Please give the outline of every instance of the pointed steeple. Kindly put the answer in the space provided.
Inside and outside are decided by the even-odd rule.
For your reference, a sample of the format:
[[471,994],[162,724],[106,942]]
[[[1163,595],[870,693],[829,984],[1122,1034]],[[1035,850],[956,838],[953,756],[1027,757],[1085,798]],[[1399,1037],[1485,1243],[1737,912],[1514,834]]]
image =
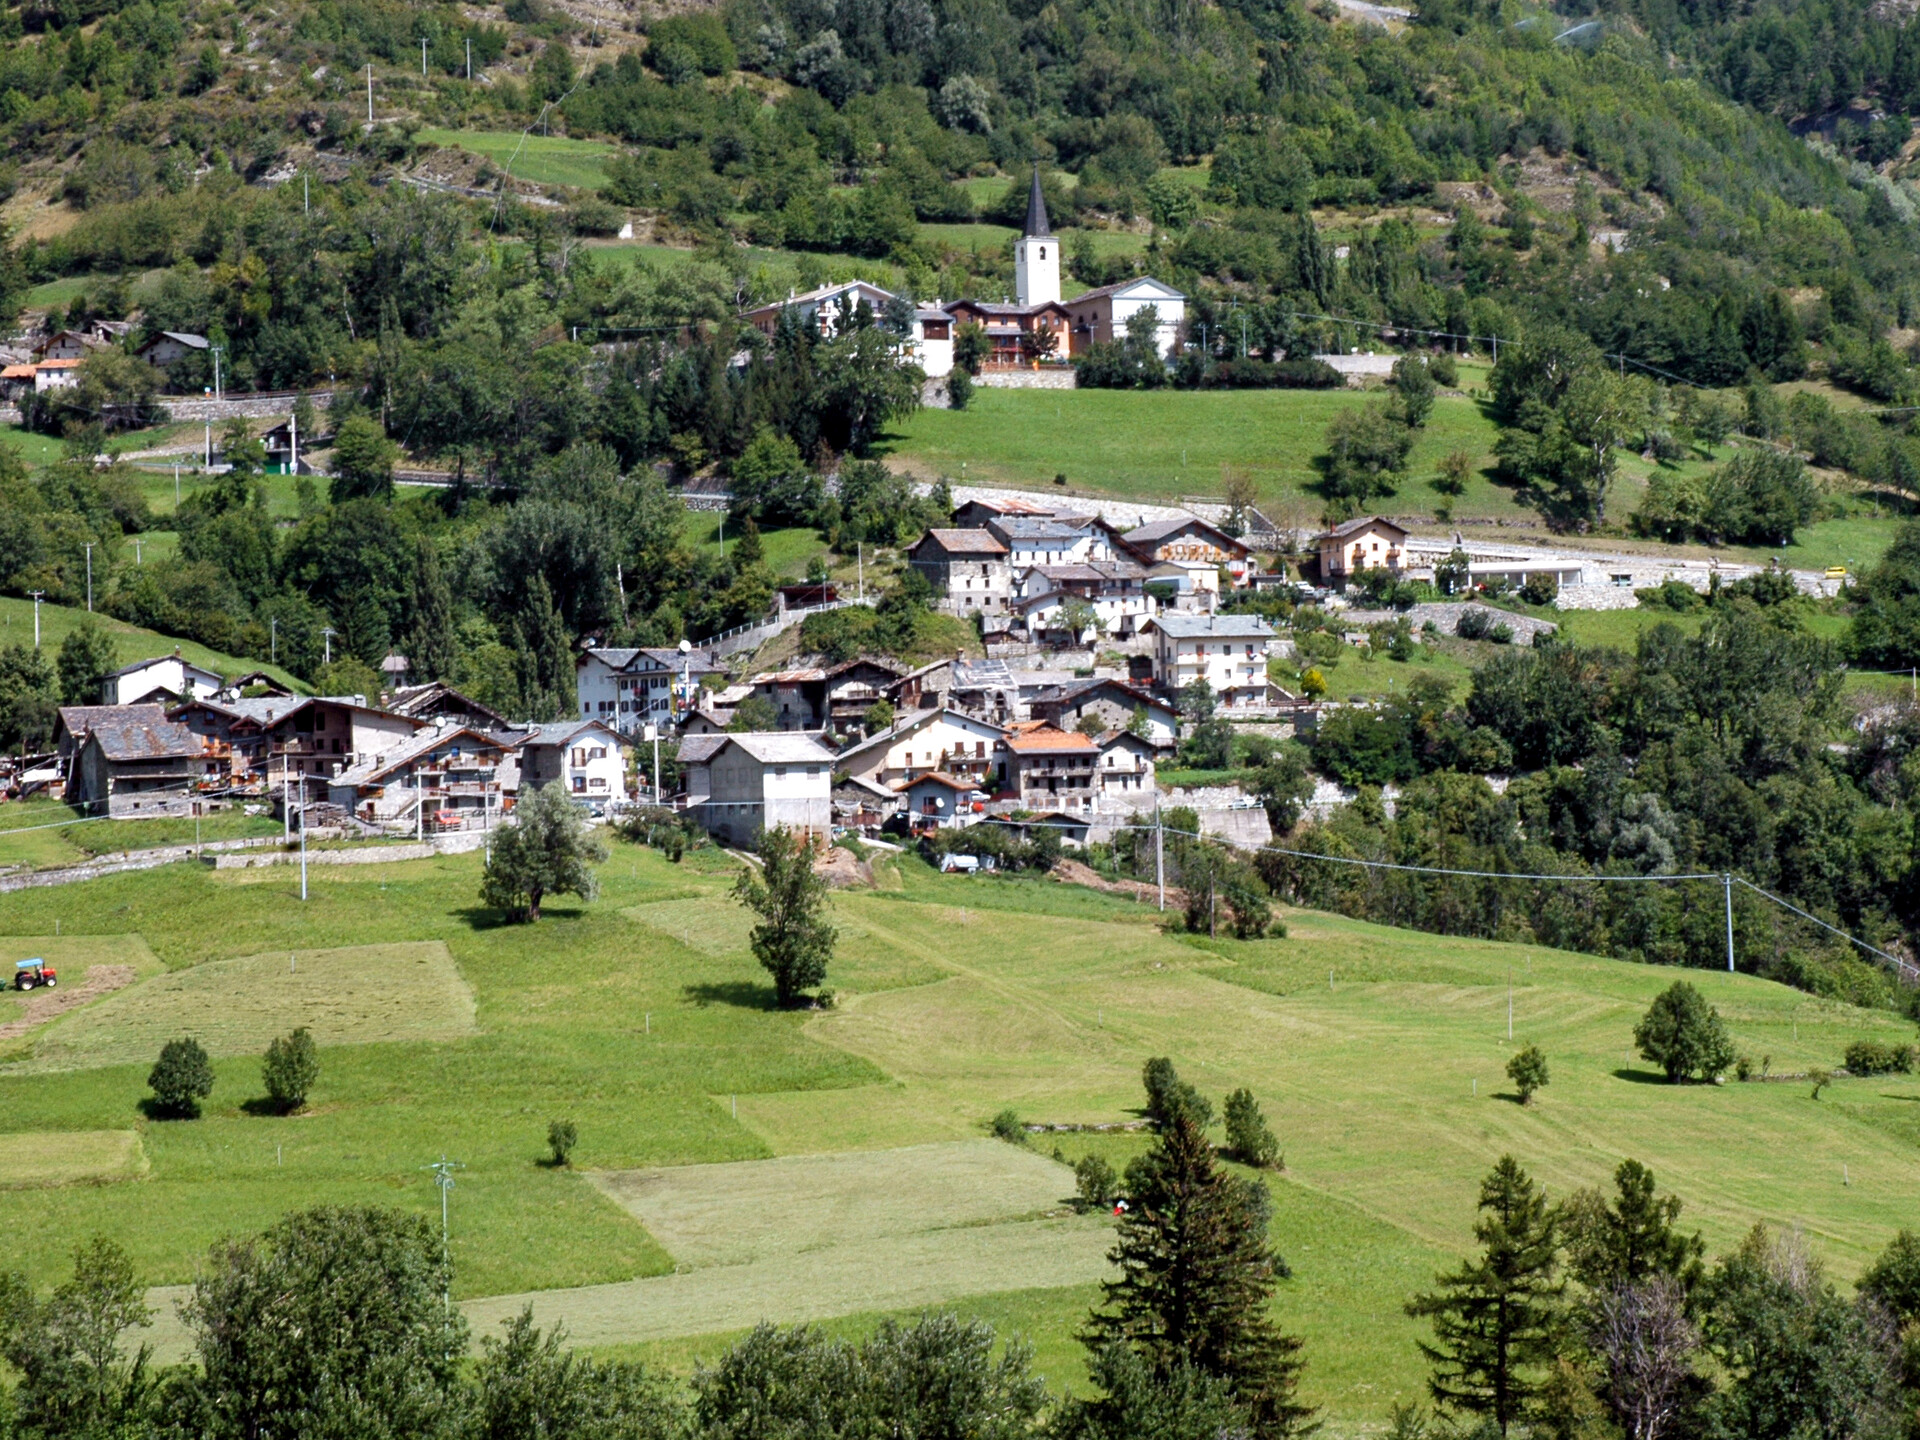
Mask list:
[[1033,171],[1023,233],[1027,237],[1051,236],[1052,232],[1042,190],[1039,168],[1036,162]]

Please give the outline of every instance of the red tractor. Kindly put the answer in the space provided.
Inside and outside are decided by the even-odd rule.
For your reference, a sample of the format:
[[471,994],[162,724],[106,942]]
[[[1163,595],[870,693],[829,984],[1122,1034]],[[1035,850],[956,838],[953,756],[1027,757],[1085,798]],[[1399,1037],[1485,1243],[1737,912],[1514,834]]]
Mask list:
[[35,958],[17,961],[13,987],[19,991],[29,991],[42,986],[53,989],[57,984],[57,973],[54,967],[43,959]]

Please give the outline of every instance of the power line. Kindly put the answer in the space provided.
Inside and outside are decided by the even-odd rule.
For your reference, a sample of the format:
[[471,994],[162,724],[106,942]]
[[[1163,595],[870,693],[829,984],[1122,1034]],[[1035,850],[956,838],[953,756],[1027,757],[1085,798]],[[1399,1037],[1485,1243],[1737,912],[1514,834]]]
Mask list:
[[[1891,954],[1823,920],[1750,881],[1729,872],[1628,875],[1498,872],[1415,865],[1325,854],[1268,844],[1260,852],[1378,870],[1459,878],[1557,883],[1650,883],[1719,882],[1727,887],[1729,895],[1735,883],[1892,965],[1900,977],[1920,983],[1920,966]],[[1106,827],[1111,831],[1132,831],[1174,834],[1198,840],[1214,839],[1201,833],[1154,825],[1125,824]],[[999,817],[989,817],[989,823],[1061,829],[1086,828],[1092,821],[1014,821]],[[1732,944],[1729,940],[1729,961],[1731,970]]]

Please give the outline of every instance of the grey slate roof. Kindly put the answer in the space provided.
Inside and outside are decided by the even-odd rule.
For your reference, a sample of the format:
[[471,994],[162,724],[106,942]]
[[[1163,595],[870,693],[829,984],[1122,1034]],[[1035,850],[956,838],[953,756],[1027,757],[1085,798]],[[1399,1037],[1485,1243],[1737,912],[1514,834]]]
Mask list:
[[[90,734],[108,760],[118,762],[190,757],[198,757],[206,751],[201,738],[182,725],[162,718],[158,720],[123,715],[94,722]],[[129,710],[144,710],[158,707],[125,707]]]
[[1029,237],[1050,237],[1052,233],[1043,194],[1038,164],[1033,169],[1027,208],[1022,235]]
[[1321,538],[1338,539],[1362,531],[1368,527],[1377,524],[1394,530],[1404,535],[1408,533],[1404,528],[1381,516],[1369,515],[1354,518],[1332,527]]
[[1209,616],[1165,614],[1154,617],[1150,623],[1171,637],[1203,639],[1269,639],[1274,632],[1270,624],[1260,617],[1251,615],[1213,615]]

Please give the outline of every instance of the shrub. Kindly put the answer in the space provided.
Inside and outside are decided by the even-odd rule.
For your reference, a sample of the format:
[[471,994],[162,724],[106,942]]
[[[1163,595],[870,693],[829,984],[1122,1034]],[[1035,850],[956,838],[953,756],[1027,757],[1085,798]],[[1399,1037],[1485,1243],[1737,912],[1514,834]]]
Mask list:
[[1228,1149],[1244,1163],[1257,1168],[1282,1168],[1282,1156],[1279,1142],[1268,1126],[1258,1103],[1250,1090],[1239,1088],[1226,1098],[1224,1114]]
[[1822,1091],[1832,1084],[1834,1078],[1832,1072],[1824,1068],[1813,1068],[1808,1073],[1808,1079],[1812,1080],[1813,1088],[1811,1094],[1811,1099],[1819,1100]]
[[972,376],[964,369],[956,367],[948,376],[946,389],[950,408],[954,410],[963,410],[968,407],[974,390],[974,382]]
[[1514,1055],[1506,1065],[1506,1076],[1516,1085],[1522,1105],[1530,1104],[1535,1093],[1549,1083],[1549,1067],[1544,1053],[1536,1046],[1528,1046]]
[[1438,352],[1429,357],[1428,362],[1429,371],[1436,384],[1442,387],[1453,388],[1458,382],[1457,362],[1453,354],[1446,352]]
[[576,1124],[570,1119],[554,1119],[549,1123],[548,1136],[552,1167],[559,1168],[570,1166],[571,1154],[577,1143],[578,1133]]
[[1097,1154],[1087,1154],[1074,1164],[1074,1171],[1077,1195],[1081,1208],[1091,1210],[1104,1208],[1112,1204],[1117,1195],[1118,1179],[1113,1168],[1105,1158]]
[[1204,1127],[1211,1124],[1214,1118],[1210,1103],[1192,1086],[1181,1080],[1171,1060],[1166,1057],[1153,1057],[1143,1067],[1143,1082],[1147,1097],[1145,1114],[1159,1128],[1166,1129],[1178,1114],[1184,1112],[1192,1115],[1198,1125]]
[[1482,640],[1487,638],[1494,624],[1490,611],[1476,607],[1464,610],[1460,615],[1456,624],[1456,635],[1460,638],[1472,640]]
[[1548,573],[1534,573],[1529,575],[1520,590],[1521,598],[1530,604],[1543,607],[1553,605],[1557,598],[1559,585],[1556,577]]
[[291,1113],[303,1107],[319,1074],[317,1047],[307,1027],[299,1027],[286,1037],[275,1038],[270,1044],[263,1061],[263,1083],[269,1097],[283,1113]]
[[1025,1146],[1028,1141],[1027,1133],[1017,1112],[1011,1108],[1007,1108],[995,1115],[990,1123],[991,1132],[997,1138],[1009,1143]]
[[1893,1073],[1910,1074],[1915,1068],[1915,1047],[1911,1045],[1897,1046],[1868,1041],[1858,1041],[1848,1046],[1845,1052],[1845,1067],[1851,1075],[1864,1076]]
[[1657,998],[1633,1034],[1643,1057],[1661,1065],[1669,1081],[1677,1083],[1693,1076],[1708,1082],[1718,1078],[1733,1063],[1733,1048],[1725,1026],[1717,1012],[1689,982],[1677,981]]
[[149,1076],[148,1084],[154,1093],[156,1110],[166,1116],[190,1119],[199,1116],[199,1101],[210,1095],[214,1084],[214,1075],[209,1057],[201,1044],[189,1037],[167,1042]]

